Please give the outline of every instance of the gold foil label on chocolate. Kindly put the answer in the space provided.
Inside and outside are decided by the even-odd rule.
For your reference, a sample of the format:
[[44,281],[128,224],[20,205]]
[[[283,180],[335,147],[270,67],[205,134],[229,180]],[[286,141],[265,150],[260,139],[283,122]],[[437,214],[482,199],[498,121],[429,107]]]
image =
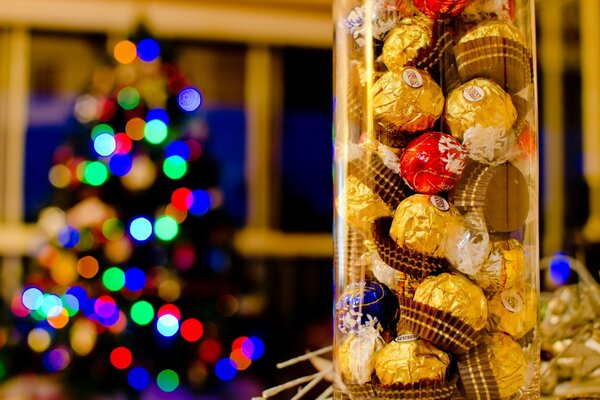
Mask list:
[[450,208],[450,204],[443,198],[439,196],[433,195],[429,198],[431,204],[439,210],[445,212],[449,210]]
[[403,71],[402,75],[404,82],[408,85],[413,88],[419,88],[424,85],[423,84],[423,79],[422,77],[417,70],[408,68]]
[[510,289],[502,292],[500,296],[501,296],[501,301],[504,307],[509,311],[513,313],[519,312],[523,308],[524,304],[523,298],[516,289]]
[[485,97],[485,93],[481,87],[474,85],[470,85],[463,90],[463,97],[468,101],[473,102],[477,102],[481,100]]
[[412,334],[404,334],[396,337],[395,340],[397,342],[405,342],[414,341],[418,339],[417,336],[416,336]]

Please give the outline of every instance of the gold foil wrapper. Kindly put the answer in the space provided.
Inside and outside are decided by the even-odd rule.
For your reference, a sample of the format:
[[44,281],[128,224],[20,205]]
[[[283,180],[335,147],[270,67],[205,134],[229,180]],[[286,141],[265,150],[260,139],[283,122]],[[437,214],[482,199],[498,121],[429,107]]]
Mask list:
[[[346,189],[347,197],[345,214],[349,222],[361,232],[366,237],[370,237],[370,233],[372,222],[376,219],[385,216],[390,216],[393,214],[383,200],[374,194],[370,188],[353,175],[348,175],[346,183]],[[342,204],[337,200],[338,207]],[[345,215],[341,211],[340,215]]]
[[404,384],[413,384],[424,381],[431,383],[440,382],[445,379],[446,371],[450,363],[450,359],[448,355],[431,344],[421,340],[412,335],[401,335],[392,342],[388,344],[379,351],[375,358],[375,371],[379,380],[382,385]]
[[443,273],[437,276],[431,276],[425,279],[419,286],[415,292],[413,300],[427,305],[436,309],[442,310],[462,320],[472,327],[477,331],[482,329],[486,324],[488,316],[488,306],[486,298],[482,290],[467,278],[459,274]]
[[459,40],[459,44],[482,38],[491,37],[499,37],[499,38],[511,40],[525,47],[525,39],[517,27],[508,21],[496,20],[491,20],[479,24],[468,32]]
[[460,223],[460,215],[457,210],[441,197],[421,194],[415,194],[403,200],[396,209],[390,230],[390,237],[401,247],[405,247],[415,251],[436,257],[444,257],[444,244],[447,237],[448,228]]
[[390,71],[384,74],[374,85],[372,94],[374,107],[374,115],[378,123],[388,129],[393,129],[404,132],[412,133],[426,130],[431,128],[442,113],[444,105],[444,97],[441,89],[427,72],[409,67],[404,67],[396,72]]
[[534,328],[537,322],[538,294],[529,284],[523,283],[518,286],[503,291],[496,294],[489,302],[489,311],[488,330],[505,332],[516,340],[521,338]]
[[390,31],[385,41],[383,48],[383,61],[390,71],[401,71],[403,67],[418,56],[419,52],[431,45],[432,37],[432,21],[424,17],[409,18],[402,19],[394,29]]
[[363,384],[371,380],[371,375],[374,369],[374,356],[385,344],[383,340],[376,329],[371,327],[365,327],[358,332],[351,334],[344,339],[337,351],[338,360],[342,377],[346,383],[352,383]]
[[524,249],[521,243],[515,239],[492,242],[492,251],[489,257],[475,276],[474,279],[483,289],[494,292],[502,291],[514,286],[520,281],[524,271],[525,255]]
[[401,296],[405,296],[412,297],[419,283],[417,279],[413,278],[409,275],[393,268],[384,262],[378,253],[376,244],[370,241],[365,241],[366,247],[368,248],[370,255],[370,266],[373,276],[380,282],[384,284]]
[[446,123],[453,136],[461,140],[469,129],[476,128],[494,128],[500,130],[499,135],[501,139],[514,134],[511,129],[517,118],[517,113],[510,96],[498,85],[490,80],[481,78],[476,78],[449,92],[444,112]]
[[506,398],[512,395],[525,384],[527,361],[521,348],[515,341],[505,334],[501,333],[494,333],[486,337],[484,342],[489,348],[490,353],[489,358],[492,370],[501,398]]

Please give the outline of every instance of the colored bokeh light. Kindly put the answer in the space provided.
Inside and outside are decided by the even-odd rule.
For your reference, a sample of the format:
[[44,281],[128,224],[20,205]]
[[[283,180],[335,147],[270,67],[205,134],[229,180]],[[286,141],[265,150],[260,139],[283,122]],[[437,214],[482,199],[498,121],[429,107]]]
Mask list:
[[23,305],[22,300],[22,296],[18,295],[16,295],[11,299],[10,306],[11,311],[16,317],[20,318],[24,318],[30,315],[31,310],[30,310]]
[[63,301],[63,306],[69,317],[74,317],[72,316],[76,315],[80,308],[79,300],[73,295],[71,294],[65,294],[61,297],[62,303]]
[[204,215],[205,213],[209,211],[211,206],[210,197],[207,191],[199,189],[192,191],[193,203],[189,210],[193,215],[198,216]]
[[231,361],[235,364],[235,368],[239,371],[245,370],[249,368],[252,362],[250,358],[245,355],[241,349],[236,349],[238,350],[233,350],[230,355],[230,357]]
[[71,248],[75,247],[78,243],[80,239],[80,235],[79,231],[75,228],[71,226],[64,226],[59,232],[57,238],[58,242],[65,248]]
[[121,155],[126,154],[130,152],[132,148],[132,140],[126,133],[120,132],[115,135],[114,138],[115,143],[115,147],[114,154]]
[[71,295],[75,297],[79,303],[79,305],[80,309],[84,307],[87,303],[88,299],[88,295],[86,290],[82,287],[77,285],[69,288],[66,292],[66,294]]
[[105,295],[99,297],[94,303],[94,311],[100,322],[106,326],[110,326],[116,323],[118,319],[119,315],[119,310],[117,305],[114,299],[109,296]]
[[194,264],[196,260],[196,252],[193,246],[189,245],[179,245],[175,250],[173,256],[173,264],[180,270],[187,270],[191,268]]
[[[252,353],[249,357],[253,360],[256,360],[263,356],[264,352],[264,344],[263,340],[258,337],[254,336],[250,336],[248,339],[251,341],[252,345]],[[244,346],[241,348],[243,349],[246,347]]]
[[41,290],[35,287],[31,287],[23,291],[21,298],[22,303],[27,309],[32,311],[37,309],[40,303],[39,302],[42,298],[44,294]]
[[150,381],[150,376],[148,372],[144,368],[140,367],[135,367],[130,370],[128,374],[128,382],[131,387],[136,390],[141,390],[145,389],[148,385]]
[[125,287],[130,291],[135,292],[143,289],[146,283],[146,277],[143,271],[138,268],[134,267],[128,269],[125,273]]
[[152,305],[148,302],[143,300],[137,302],[132,305],[130,314],[133,321],[137,324],[142,326],[147,325],[153,320],[154,316],[154,309]]
[[156,325],[157,330],[162,336],[167,337],[171,337],[175,335],[179,330],[179,322],[177,318],[171,314],[166,314],[158,318]]
[[106,239],[113,241],[118,240],[122,238],[124,233],[124,228],[123,224],[119,219],[115,218],[109,218],[103,223],[102,228],[102,232]]
[[77,270],[80,275],[84,278],[90,279],[95,277],[99,270],[99,264],[97,260],[92,256],[83,256],[77,263]]
[[96,117],[100,122],[104,122],[109,121],[114,117],[116,110],[115,104],[109,99],[99,100],[97,106]]
[[111,267],[104,271],[102,278],[102,282],[105,288],[111,291],[118,291],[122,289],[125,284],[125,273],[120,268],[116,267]]
[[[63,305],[61,299],[57,295],[53,294],[45,293],[41,299],[41,303],[40,307],[36,307],[36,310],[41,312],[45,316],[50,318],[58,316],[63,310]],[[40,300],[37,301],[40,303]]]
[[174,155],[166,158],[163,163],[163,171],[165,175],[171,179],[176,180],[181,179],[187,172],[187,163],[181,156]]
[[147,218],[143,217],[138,217],[132,221],[129,227],[129,233],[135,240],[140,241],[145,241],[149,239],[152,233],[153,228],[151,222]]
[[144,137],[149,143],[154,144],[159,144],[163,142],[167,138],[168,130],[167,125],[162,121],[158,119],[153,119],[146,123],[144,130]]
[[195,342],[199,340],[202,336],[204,331],[203,325],[198,319],[191,318],[184,321],[181,325],[180,331],[181,335],[186,341],[191,342]]
[[192,191],[185,187],[176,189],[172,194],[171,199],[172,204],[175,208],[182,211],[186,211],[189,210],[193,203],[194,197],[193,199]]
[[108,133],[101,133],[94,139],[93,144],[94,149],[96,153],[100,156],[109,156],[115,152],[116,148],[116,141],[114,136]]
[[127,134],[131,139],[135,141],[139,141],[143,139],[146,125],[146,123],[143,119],[135,117],[129,120],[126,124],[126,130],[125,128]]
[[145,62],[150,62],[155,60],[159,57],[160,53],[160,48],[158,43],[155,39],[147,38],[140,41],[137,45],[137,55],[139,59]]
[[166,304],[162,306],[158,310],[157,314],[158,318],[168,314],[172,315],[178,320],[182,319],[181,318],[181,312],[179,308],[176,305],[172,304]]
[[114,130],[110,125],[103,123],[95,125],[92,129],[91,134],[91,139],[94,140],[100,135],[105,133],[107,134],[114,135]]
[[202,147],[200,143],[196,140],[194,139],[186,139],[185,142],[190,150],[190,156],[188,161],[194,161],[200,157],[202,153]]
[[122,155],[116,155],[111,158],[109,162],[109,167],[112,173],[117,176],[122,177],[128,174],[131,170],[133,166],[133,160],[131,156],[127,154]]
[[131,110],[135,108],[139,105],[140,101],[140,94],[135,88],[131,87],[125,87],[118,92],[117,99],[118,103],[123,109],[127,110]]
[[68,349],[63,346],[60,346],[56,348],[48,351],[44,355],[42,359],[44,366],[48,371],[53,372],[58,372],[63,370],[67,368],[71,361],[71,354]]
[[132,364],[133,358],[131,351],[127,348],[122,346],[116,348],[111,352],[110,357],[110,362],[115,368],[120,370],[128,368]]
[[132,41],[124,40],[119,42],[115,45],[113,53],[114,57],[119,63],[124,64],[129,64],[135,60],[137,56],[137,51],[136,46]]
[[192,112],[197,110],[201,106],[202,102],[202,96],[200,92],[196,88],[188,87],[181,90],[178,95],[178,104],[181,109],[186,112]]
[[202,361],[209,363],[213,363],[218,360],[222,353],[222,347],[221,343],[217,340],[213,338],[207,338],[200,343],[199,350],[199,356]]
[[94,161],[87,164],[85,168],[84,175],[84,182],[85,182],[92,186],[100,186],[105,183],[108,177],[108,171],[106,167],[102,162],[98,161]]
[[49,348],[52,339],[49,332],[42,328],[33,328],[27,336],[27,342],[30,348],[35,352],[41,353],[45,351]]
[[571,269],[570,260],[566,253],[562,252],[557,252],[552,255],[549,266],[550,279],[551,279],[553,284],[559,286],[565,285],[568,281],[570,277],[571,273]]
[[69,320],[69,316],[68,311],[64,308],[63,308],[60,314],[56,316],[50,317],[47,320],[48,324],[55,329],[61,329],[63,328],[68,324]]
[[236,375],[238,371],[234,362],[229,358],[222,358],[216,363],[215,368],[215,373],[220,380],[225,381],[229,381],[233,379]]
[[154,225],[154,232],[155,236],[164,241],[170,241],[174,239],[178,235],[179,231],[179,226],[177,222],[172,217],[168,216],[162,216],[157,218]]
[[190,159],[190,149],[186,143],[181,141],[172,141],[167,147],[165,151],[165,156],[168,157],[175,155],[179,156],[186,161]]
[[146,116],[146,120],[149,121],[156,119],[161,121],[168,125],[170,121],[169,115],[168,115],[167,111],[161,108],[155,108],[150,110],[149,110]]
[[157,376],[157,386],[163,391],[169,393],[174,391],[179,385],[179,377],[177,373],[172,370],[168,369],[160,372]]
[[49,171],[48,176],[49,182],[55,187],[61,189],[65,188],[71,183],[72,177],[71,172],[68,167],[62,164],[58,164],[53,166]]

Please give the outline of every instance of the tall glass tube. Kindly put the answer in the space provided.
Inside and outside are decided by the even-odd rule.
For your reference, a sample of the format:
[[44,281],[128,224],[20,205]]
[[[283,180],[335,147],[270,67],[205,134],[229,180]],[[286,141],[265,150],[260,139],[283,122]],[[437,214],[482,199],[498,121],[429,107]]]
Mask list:
[[334,330],[335,399],[528,399],[539,398],[538,267],[538,158],[534,0],[335,0],[335,99],[334,173],[335,189],[335,307]]

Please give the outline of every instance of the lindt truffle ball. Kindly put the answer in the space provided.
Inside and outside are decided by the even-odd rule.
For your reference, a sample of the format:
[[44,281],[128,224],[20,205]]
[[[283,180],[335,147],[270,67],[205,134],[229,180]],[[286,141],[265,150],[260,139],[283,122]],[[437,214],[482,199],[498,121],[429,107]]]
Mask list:
[[474,277],[476,281],[483,289],[494,292],[502,291],[512,287],[520,281],[524,270],[525,254],[522,244],[517,239],[508,239],[510,240],[497,241],[492,243],[492,252],[488,258]]
[[399,71],[411,61],[417,57],[419,53],[431,45],[432,38],[433,34],[432,29],[432,21],[424,17],[416,17],[414,18],[408,18],[401,20],[398,24],[388,35],[384,43],[382,56],[384,64],[392,71]]
[[390,237],[401,247],[405,247],[417,252],[436,257],[444,257],[444,244],[447,237],[448,228],[460,222],[460,215],[457,210],[441,197],[433,195],[415,194],[404,199],[397,207],[390,229]]
[[537,322],[538,296],[536,291],[529,284],[524,283],[498,293],[489,301],[489,329],[505,332],[516,340],[521,338],[534,328]]
[[461,140],[469,152],[469,157],[479,162],[497,165],[507,160],[510,156],[510,152],[515,143],[516,138],[512,128],[517,118],[517,113],[510,96],[497,84],[487,79],[477,78],[462,85],[450,92],[446,104],[444,114],[446,123],[453,136]]
[[397,71],[390,71],[386,73],[374,84],[372,93],[374,109],[374,116],[378,123],[389,129],[410,134],[430,129],[441,115],[444,105],[444,97],[440,87],[427,72],[409,67],[404,67]]
[[336,305],[336,316],[338,328],[342,332],[357,332],[364,326],[371,326],[383,330],[388,329],[395,330],[398,317],[398,299],[387,286],[377,282],[366,281],[352,283],[347,287],[341,295]]
[[346,382],[352,383],[363,384],[371,380],[371,375],[374,369],[374,356],[385,344],[378,331],[375,328],[369,327],[360,330],[356,333],[352,333],[347,336],[337,350],[338,359],[342,376]]
[[406,334],[398,337],[380,350],[375,357],[375,372],[382,385],[404,384],[415,384],[419,382],[435,383],[444,381],[447,369],[450,363],[450,359],[448,355],[431,344],[425,341],[418,339],[415,335]]
[[460,15],[460,19],[466,22],[478,22],[484,20],[497,19],[512,20],[515,15],[515,0],[471,0],[470,4],[468,5]]
[[427,194],[434,194],[451,189],[459,179],[466,165],[467,151],[458,140],[451,136],[440,132],[428,132],[416,138],[408,144],[400,159],[400,173],[407,184],[417,192]]
[[429,17],[435,19],[443,19],[453,17],[459,14],[469,4],[470,0],[414,0],[415,6],[422,12]]
[[370,31],[374,39],[381,40],[389,30],[394,27],[401,17],[401,9],[387,0],[374,0],[372,7],[360,6],[355,7],[342,22],[344,28],[349,32],[360,47],[363,47],[367,41],[366,34],[369,30],[366,27],[366,21],[369,19],[367,14],[369,9],[372,11],[370,18],[371,24]]
[[485,221],[477,213],[466,213],[462,219],[462,223],[449,227],[448,232],[448,236],[445,245],[445,253],[446,257],[453,267],[459,271],[470,276],[474,276],[480,269],[482,265],[488,257],[491,249],[489,235],[486,228]]
[[488,306],[486,298],[482,290],[467,278],[459,274],[443,273],[439,275],[427,277],[419,286],[415,292],[414,301],[425,304],[436,309],[444,311],[460,319],[477,331],[482,329],[485,325],[488,315]]

